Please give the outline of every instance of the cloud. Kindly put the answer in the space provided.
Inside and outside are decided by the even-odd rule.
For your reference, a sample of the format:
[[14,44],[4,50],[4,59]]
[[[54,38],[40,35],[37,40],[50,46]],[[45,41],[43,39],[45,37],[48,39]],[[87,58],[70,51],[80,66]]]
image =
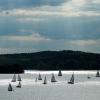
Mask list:
[[46,5],[56,6],[60,5],[65,2],[70,1],[68,0],[56,0],[58,1],[54,0],[2,0],[4,1],[0,1],[0,8],[3,10],[11,9],[24,8],[37,7],[43,6]]
[[[98,0],[30,0],[2,0],[4,1],[0,1],[0,5],[2,4],[0,12],[0,46],[2,49],[2,53],[4,48],[7,48],[3,51],[7,52],[11,52],[9,51],[15,52],[18,47],[20,52],[22,47],[22,52],[24,52],[24,50],[28,48],[34,51],[35,50],[39,51],[40,50],[55,50],[68,49],[77,50],[92,51],[96,52],[100,50],[100,46],[99,48],[100,42],[100,1]],[[8,2],[12,2],[10,3],[7,5]]]
[[16,21],[24,23],[29,22],[27,23],[32,22],[40,22],[45,20],[47,19],[39,18],[33,18],[29,17],[27,18],[20,18],[16,19]]
[[[17,8],[16,10],[16,8],[8,10],[4,10],[0,12],[0,16],[28,16],[26,17],[32,16],[36,17],[37,15],[37,17],[50,16],[65,16],[63,17],[76,16],[74,17],[79,16],[77,17],[82,16],[100,16],[100,12],[96,11],[96,7],[97,3],[95,3],[99,1],[93,2],[93,0],[71,0],[66,2],[60,4],[60,5],[57,6],[47,5],[40,6],[28,8]],[[95,4],[95,7],[92,5]],[[90,9],[91,7],[91,11]],[[95,10],[93,10],[94,8]],[[100,4],[99,5],[100,7]]]
[[[89,17],[85,16],[79,17],[66,17],[58,16],[60,17],[55,16],[45,17],[44,16],[40,17],[28,16],[30,17],[22,16],[16,16],[18,17],[12,16],[9,16],[5,17],[0,17],[1,18],[0,22],[0,36],[5,35],[16,35],[14,36],[19,35],[19,36],[26,35],[32,35],[32,32],[39,33],[41,36],[52,39],[84,39],[96,39],[100,38],[100,20],[99,16],[93,16]],[[31,29],[31,33],[30,31]],[[22,31],[23,30],[25,31]]]
[[22,36],[11,36],[13,35],[9,36],[2,36],[1,35],[0,40],[2,40],[9,41],[7,40],[12,41],[26,41],[37,42],[35,43],[40,42],[44,42],[52,40],[48,38],[46,38],[37,33],[33,33],[32,35],[28,35],[24,36],[26,35]]
[[92,2],[97,4],[100,3],[100,0],[92,0]]
[[95,41],[97,40],[75,40],[73,41],[69,41],[69,45],[70,44],[81,46],[87,46],[94,45],[100,43],[100,40]]
[[0,48],[0,54],[7,54],[20,53],[30,53],[38,51],[37,50],[33,48]]
[[[75,50],[82,51],[95,52],[99,52],[100,48],[98,45],[100,45],[100,39],[95,41],[93,40],[53,40],[49,42],[47,41],[48,42],[43,42],[37,43],[39,44],[32,42],[34,41],[21,41],[21,44],[20,41],[14,42],[17,40],[11,40],[10,47],[9,48],[9,43],[7,39],[6,42],[2,47],[2,48],[0,48],[0,53],[14,53],[29,52],[34,52],[48,50]],[[0,47],[1,47],[2,43],[1,41],[2,41],[1,39],[0,41]],[[11,45],[12,42],[13,45]]]

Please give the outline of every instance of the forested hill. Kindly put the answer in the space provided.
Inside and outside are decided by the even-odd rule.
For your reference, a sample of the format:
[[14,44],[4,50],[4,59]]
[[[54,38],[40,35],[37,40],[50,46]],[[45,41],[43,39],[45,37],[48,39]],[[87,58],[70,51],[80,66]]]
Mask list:
[[9,68],[10,66],[14,66],[14,68],[17,64],[17,66],[21,66],[24,69],[45,70],[56,70],[60,69],[65,70],[87,70],[100,69],[100,54],[93,53],[89,53],[78,51],[65,50],[63,51],[43,51],[34,53],[30,53],[14,54],[0,55],[0,67]]

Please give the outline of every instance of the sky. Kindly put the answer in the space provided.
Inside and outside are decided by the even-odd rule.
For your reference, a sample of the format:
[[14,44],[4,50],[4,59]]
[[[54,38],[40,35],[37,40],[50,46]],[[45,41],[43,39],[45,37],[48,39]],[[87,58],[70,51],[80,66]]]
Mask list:
[[30,52],[34,52],[50,50],[68,50],[83,51],[87,52],[100,53],[100,0],[0,0],[0,54],[17,53]]

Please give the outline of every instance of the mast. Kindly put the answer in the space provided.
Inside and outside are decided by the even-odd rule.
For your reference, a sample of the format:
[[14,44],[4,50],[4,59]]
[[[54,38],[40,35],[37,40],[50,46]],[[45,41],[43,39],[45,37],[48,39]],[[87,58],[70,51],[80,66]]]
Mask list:
[[14,74],[11,82],[16,82],[16,75]]
[[54,74],[52,74],[51,81],[52,82],[56,82],[56,80]]

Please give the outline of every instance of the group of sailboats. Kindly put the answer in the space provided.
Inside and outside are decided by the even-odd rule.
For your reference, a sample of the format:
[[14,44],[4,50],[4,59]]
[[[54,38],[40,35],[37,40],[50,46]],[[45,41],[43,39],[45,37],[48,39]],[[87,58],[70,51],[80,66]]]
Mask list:
[[[42,80],[42,77],[40,73],[39,72],[38,79],[36,76],[35,82],[37,82],[37,80]],[[47,84],[47,79],[45,75],[43,84]]]
[[[41,74],[39,72],[38,79],[36,76],[35,82],[39,81],[37,80],[42,80]],[[47,79],[45,75],[43,84],[47,84]]]
[[[53,75],[52,73],[51,82],[57,82],[55,78],[54,73]],[[42,80],[42,79],[40,72],[37,79],[37,76],[35,81],[36,83],[38,78],[38,80]],[[44,79],[43,84],[47,84],[47,77],[45,75]]]
[[[74,84],[74,73],[73,73],[69,82],[67,83],[70,84]],[[51,79],[51,81],[52,83],[57,82],[54,74],[52,74]],[[37,82],[37,80],[42,80],[42,79],[40,72],[37,79],[37,76],[35,82]],[[47,84],[47,79],[45,75],[44,79],[43,84]],[[59,70],[58,75],[58,76],[62,76],[62,74],[61,70]]]
[[[55,78],[54,74],[52,74],[51,79],[52,84],[53,82],[57,82]],[[47,79],[45,75],[43,84],[47,84]]]
[[[15,74],[14,74],[12,79],[11,82],[15,82],[18,81],[18,85],[15,87],[20,88],[21,88],[21,82],[22,80],[20,75],[18,73],[18,75],[17,79]],[[14,91],[12,86],[10,82],[8,86],[8,91]]]
[[14,74],[11,82],[22,81],[20,76],[19,73],[17,79],[16,80],[16,75]]
[[[67,83],[70,84],[74,84],[74,73],[73,73],[69,82]],[[51,81],[52,83],[57,82],[54,74],[52,74],[51,79]],[[37,79],[37,76],[35,81],[36,83],[38,78],[38,80],[42,80],[42,79],[40,72]],[[47,84],[47,79],[45,75],[44,79],[43,84]],[[61,70],[59,70],[58,75],[58,76],[62,76],[62,74]]]
[[[70,84],[74,84],[74,72],[71,77],[69,82],[67,83]],[[58,76],[62,76],[62,73],[60,68],[58,75]]]
[[[15,82],[18,81],[19,82],[17,86],[15,87],[20,88],[21,88],[21,82],[22,80],[19,74],[18,75],[17,79],[15,74],[14,74],[11,82]],[[68,81],[68,84],[74,84],[75,78],[74,72],[71,76],[70,81]],[[54,74],[52,74],[51,79],[52,84],[53,82],[57,82]],[[12,87],[11,83],[9,83],[8,90],[9,91],[14,91]],[[37,79],[37,76],[35,82],[39,81],[37,80],[42,80],[42,79],[40,72]],[[43,82],[43,84],[47,84],[47,77],[45,75]],[[100,77],[99,69],[98,71],[97,69],[96,77]],[[61,70],[59,70],[58,75],[58,76],[62,76],[62,74]],[[90,79],[91,77],[90,78],[89,74],[87,78]]]
[[[100,75],[99,70],[97,70],[95,78],[96,77],[100,77]],[[90,79],[92,77],[88,74],[87,78]]]

